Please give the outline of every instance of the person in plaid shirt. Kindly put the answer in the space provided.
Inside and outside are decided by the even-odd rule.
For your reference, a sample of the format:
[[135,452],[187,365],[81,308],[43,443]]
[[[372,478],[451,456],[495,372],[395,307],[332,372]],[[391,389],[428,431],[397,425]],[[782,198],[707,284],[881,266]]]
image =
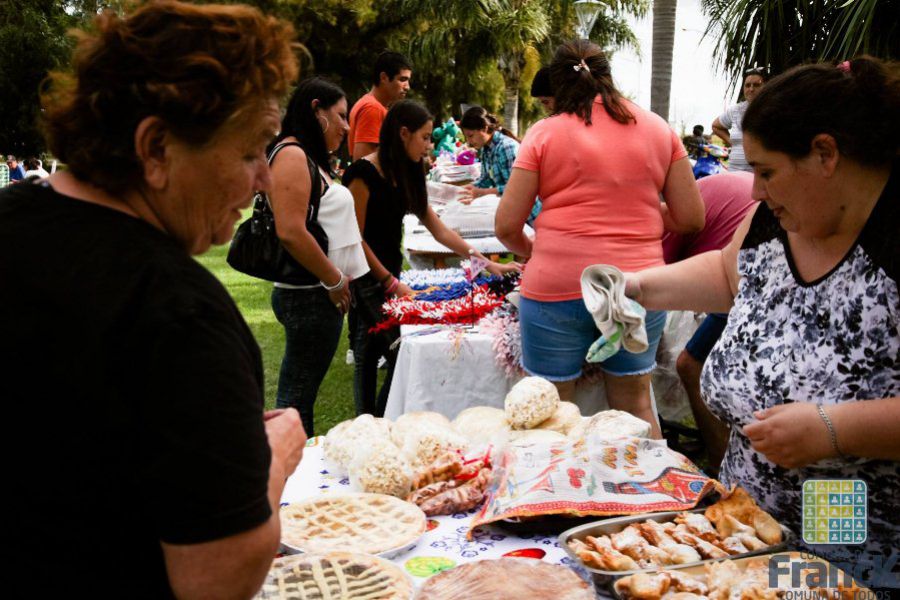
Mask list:
[[511,132],[500,126],[497,118],[479,106],[472,106],[463,115],[460,125],[467,142],[471,147],[479,151],[482,168],[481,176],[475,184],[467,186],[474,198],[490,194],[502,195],[510,175],[519,147],[519,141]]

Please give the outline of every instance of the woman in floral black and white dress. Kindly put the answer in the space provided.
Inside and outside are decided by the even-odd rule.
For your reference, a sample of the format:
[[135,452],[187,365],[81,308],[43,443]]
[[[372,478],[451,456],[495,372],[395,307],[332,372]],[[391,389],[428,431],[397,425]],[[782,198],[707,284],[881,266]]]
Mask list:
[[730,310],[728,324],[702,371],[702,392],[711,410],[733,428],[721,471],[723,483],[743,485],[762,507],[799,534],[802,528],[801,484],[808,479],[860,479],[868,485],[868,537],[861,545],[812,545],[815,554],[867,567],[889,559],[900,542],[900,300],[900,250],[896,239],[900,226],[900,80],[893,68],[868,57],[837,65],[809,65],[796,68],[769,82],[749,108],[743,123],[747,158],[754,168],[754,197],[762,202],[737,231],[731,246],[678,263],[629,275],[628,293],[650,309]]

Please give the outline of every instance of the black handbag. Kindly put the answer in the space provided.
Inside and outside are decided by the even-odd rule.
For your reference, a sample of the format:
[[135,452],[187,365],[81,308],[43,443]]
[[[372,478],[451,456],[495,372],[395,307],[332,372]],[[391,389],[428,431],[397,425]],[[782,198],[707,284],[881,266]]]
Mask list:
[[[266,194],[258,191],[253,198],[253,214],[238,227],[230,246],[226,261],[230,266],[240,272],[265,280],[295,285],[313,285],[319,282],[318,278],[308,271],[290,255],[277,236],[275,219]],[[306,221],[306,227],[326,255],[328,250],[327,234],[318,222],[318,215],[322,192],[322,177],[313,160],[307,154],[307,160],[311,181],[311,190]],[[270,166],[279,150],[290,145],[301,146],[293,142],[275,145],[268,158]]]

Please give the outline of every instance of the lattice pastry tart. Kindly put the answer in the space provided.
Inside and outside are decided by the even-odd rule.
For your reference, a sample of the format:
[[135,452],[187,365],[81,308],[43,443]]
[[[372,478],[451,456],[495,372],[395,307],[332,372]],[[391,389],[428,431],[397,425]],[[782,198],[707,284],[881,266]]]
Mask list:
[[400,568],[383,559],[368,555],[343,552],[334,552],[320,555],[308,554],[276,559],[260,593],[255,597],[259,600],[409,600],[413,593],[412,583]]
[[284,506],[280,511],[283,545],[302,552],[324,552],[342,550],[372,554],[379,554],[400,548],[413,543],[424,533],[426,525],[426,515],[415,505],[387,495],[362,493],[342,495],[327,495]]

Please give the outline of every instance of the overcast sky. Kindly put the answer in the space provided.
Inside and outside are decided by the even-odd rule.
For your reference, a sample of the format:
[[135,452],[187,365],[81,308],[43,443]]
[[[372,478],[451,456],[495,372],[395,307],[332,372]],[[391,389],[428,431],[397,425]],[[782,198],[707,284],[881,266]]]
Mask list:
[[[722,112],[723,108],[736,102],[736,93],[728,93],[727,77],[714,68],[712,60],[713,39],[700,40],[708,22],[701,12],[699,0],[678,0],[676,19],[676,28],[669,121],[679,133],[683,124],[689,133],[694,124],[703,124],[706,132],[710,131],[712,121]],[[652,34],[652,13],[643,19],[629,19],[630,25],[641,43],[641,50],[639,54],[631,50],[621,50],[615,53],[612,63],[613,77],[621,91],[637,101],[640,106],[649,109],[650,96]]]

